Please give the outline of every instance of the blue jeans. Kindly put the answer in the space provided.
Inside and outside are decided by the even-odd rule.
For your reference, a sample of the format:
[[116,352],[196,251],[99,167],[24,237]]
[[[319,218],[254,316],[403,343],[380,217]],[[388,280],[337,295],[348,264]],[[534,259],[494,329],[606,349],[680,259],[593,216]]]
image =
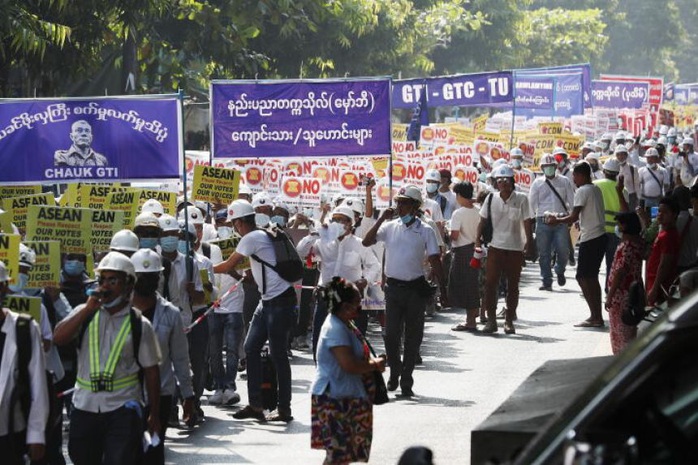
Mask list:
[[248,392],[249,404],[256,408],[262,408],[263,404],[261,391],[262,375],[261,351],[266,341],[269,340],[269,351],[276,370],[278,385],[278,410],[290,411],[291,399],[291,370],[287,352],[290,334],[296,322],[297,316],[297,298],[294,290],[290,287],[290,292],[286,292],[280,296],[267,301],[262,301],[255,311],[252,318],[245,343],[245,350],[247,357]]
[[[215,383],[216,389],[228,389],[237,390],[235,380],[237,372],[238,362],[238,347],[243,335],[243,314],[239,312],[237,313],[214,313],[209,317],[210,341],[209,339],[210,359],[212,373]],[[223,346],[224,340],[226,348],[226,365],[224,369],[222,358]]]
[[545,224],[540,216],[536,221],[536,245],[538,249],[540,272],[542,280],[544,286],[548,287],[552,286],[553,278],[551,267],[551,258],[553,249],[556,253],[555,273],[558,275],[563,275],[568,261],[569,251],[569,230],[566,224],[553,225]]

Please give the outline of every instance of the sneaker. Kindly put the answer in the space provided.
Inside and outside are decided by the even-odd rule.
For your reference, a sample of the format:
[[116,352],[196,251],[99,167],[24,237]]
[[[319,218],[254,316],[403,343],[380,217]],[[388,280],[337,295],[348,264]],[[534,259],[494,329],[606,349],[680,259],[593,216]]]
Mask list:
[[250,405],[249,405],[231,415],[236,419],[255,419],[261,421],[266,421],[266,417],[262,409],[256,409]]
[[208,399],[208,403],[212,405],[218,405],[222,403],[223,402],[223,398],[224,392],[222,389],[216,389],[213,395],[209,396]]
[[[551,292],[553,291],[552,286],[544,286],[546,285],[539,287],[539,291],[546,291]],[[558,281],[559,283],[559,279],[558,277]]]
[[557,282],[560,287],[565,286],[566,282],[566,278],[564,274],[559,274],[557,277]]
[[290,410],[286,411],[277,409],[269,413],[266,417],[266,421],[276,421],[289,422],[293,420],[293,417]]
[[231,389],[227,389],[222,393],[222,397],[221,404],[229,406],[239,403],[241,399],[238,393]]

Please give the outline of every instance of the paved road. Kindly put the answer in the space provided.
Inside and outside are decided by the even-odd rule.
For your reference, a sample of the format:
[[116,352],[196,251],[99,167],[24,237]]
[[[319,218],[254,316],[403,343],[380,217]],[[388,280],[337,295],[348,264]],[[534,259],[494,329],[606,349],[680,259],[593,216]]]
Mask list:
[[[427,321],[422,353],[424,362],[415,372],[415,391],[417,395],[413,400],[395,400],[374,409],[374,438],[370,464],[395,464],[404,449],[415,444],[428,446],[433,450],[437,464],[466,464],[470,462],[470,432],[481,422],[535,369],[546,360],[606,355],[610,354],[610,344],[607,330],[574,329],[573,324],[588,317],[587,307],[573,278],[574,269],[567,271],[568,285],[549,294],[539,291],[538,266],[534,264],[526,266],[522,279],[522,288],[516,335],[506,336],[502,331],[496,336],[475,335],[450,331],[450,327],[463,317],[459,313],[446,311]],[[250,420],[238,421],[230,416],[238,407],[226,409],[204,405],[207,422],[192,432],[172,430],[168,434],[167,462],[173,464],[304,464],[323,463],[324,452],[309,449],[310,419],[310,398],[308,391],[314,370],[310,353],[295,352],[293,363],[293,413],[296,419],[289,424],[263,424]],[[371,340],[381,347],[378,327],[371,327]],[[239,389],[244,404],[246,400],[246,383],[239,380]]]

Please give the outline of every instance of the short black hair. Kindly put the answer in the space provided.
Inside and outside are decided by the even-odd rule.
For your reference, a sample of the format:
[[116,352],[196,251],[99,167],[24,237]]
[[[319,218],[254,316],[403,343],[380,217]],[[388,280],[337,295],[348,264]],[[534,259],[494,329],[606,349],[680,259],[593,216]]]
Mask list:
[[589,178],[591,177],[591,167],[588,162],[584,161],[581,161],[575,165],[573,169],[573,173],[575,173],[580,174]]
[[473,184],[467,181],[463,181],[456,184],[453,188],[453,193],[461,195],[462,198],[471,199],[473,194]]
[[679,206],[679,204],[676,198],[670,195],[667,195],[659,200],[659,205],[665,205],[676,215],[678,215],[680,211]]
[[639,235],[642,229],[640,221],[638,215],[634,212],[622,212],[615,215],[616,220],[623,225],[625,233],[636,236]]
[[698,184],[694,185],[690,188],[690,198],[693,199],[698,199]]
[[681,211],[687,211],[691,206],[691,190],[686,186],[682,185],[676,187],[673,191],[671,195],[677,200],[679,207]]

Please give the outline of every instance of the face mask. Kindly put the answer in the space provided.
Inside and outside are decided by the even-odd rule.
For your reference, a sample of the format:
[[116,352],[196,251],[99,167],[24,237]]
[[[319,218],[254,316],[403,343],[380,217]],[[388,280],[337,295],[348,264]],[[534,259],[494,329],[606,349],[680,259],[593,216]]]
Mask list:
[[160,244],[163,252],[169,253],[174,252],[177,248],[179,240],[176,236],[165,236],[160,239]]
[[648,165],[647,165],[650,169],[654,170],[656,168],[657,164],[655,163],[648,163]]
[[522,161],[518,159],[513,159],[515,160],[512,160],[511,164],[514,169],[520,169],[522,166]]
[[111,302],[107,303],[103,303],[102,306],[103,308],[108,309],[114,308],[118,306],[122,303],[124,302],[124,300],[123,296],[119,295],[118,297]]
[[255,222],[258,227],[263,227],[267,226],[271,219],[268,215],[262,213],[258,213],[256,214],[255,215]]
[[140,238],[139,241],[140,248],[155,249],[159,242],[158,238]]
[[622,234],[624,234],[620,230],[618,225],[615,225],[615,234],[618,238],[622,238]]
[[278,215],[272,216],[270,221],[280,227],[285,227],[286,223],[286,221],[285,217]]
[[409,223],[414,219],[414,215],[410,214],[402,216],[400,218],[401,222],[406,225]]
[[328,238],[332,241],[337,239],[346,233],[345,228],[343,224],[334,222],[331,222],[328,226]]
[[674,145],[676,141],[676,137],[671,136],[673,137],[667,137],[668,142],[670,145]]
[[24,273],[20,273],[18,276],[17,283],[15,284],[10,284],[9,287],[11,291],[15,293],[19,293],[23,291],[26,287],[28,283],[29,277],[28,275]]
[[64,264],[64,271],[67,275],[72,277],[79,276],[85,271],[85,265],[82,261],[78,260],[67,260]]
[[[187,254],[187,241],[183,240],[178,240],[177,250],[181,253],[185,255]],[[193,247],[189,246],[189,251],[191,251]]]
[[157,290],[159,282],[160,273],[144,273],[139,275],[137,280],[134,286],[134,290],[138,295],[143,296],[150,296],[154,295]]
[[438,189],[439,185],[434,183],[427,183],[426,186],[426,191],[429,193],[435,193]]
[[227,239],[231,237],[233,235],[232,228],[226,226],[222,226],[218,228],[218,237],[221,239]]
[[543,169],[544,174],[548,177],[552,177],[555,175],[556,169],[554,166],[545,166]]
[[303,215],[307,217],[308,218],[312,218],[314,215],[314,209],[312,208],[304,208],[303,211]]

